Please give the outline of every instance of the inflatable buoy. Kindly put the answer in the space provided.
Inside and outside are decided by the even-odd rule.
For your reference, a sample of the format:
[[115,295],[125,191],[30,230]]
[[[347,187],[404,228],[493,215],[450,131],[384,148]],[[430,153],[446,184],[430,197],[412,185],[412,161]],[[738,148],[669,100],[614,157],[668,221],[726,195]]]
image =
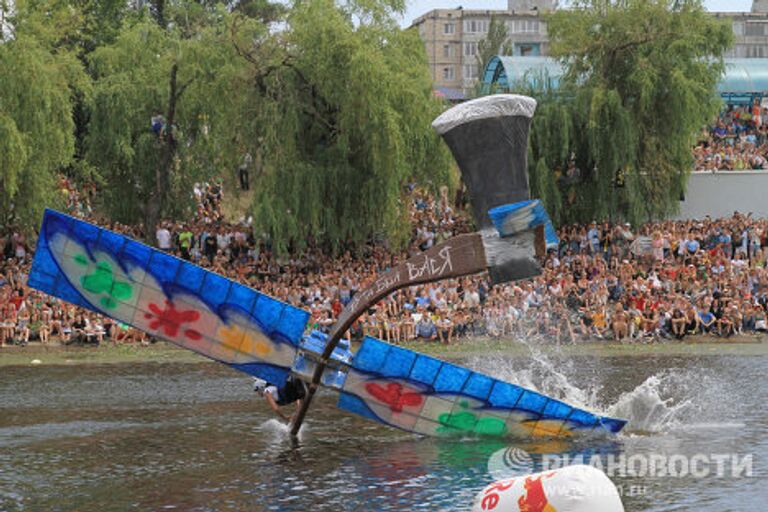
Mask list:
[[38,365],[42,363],[42,361],[38,359],[33,359],[31,362],[32,365]]
[[471,512],[625,512],[616,487],[601,470],[585,465],[575,465],[550,471],[500,480],[488,486],[477,495]]

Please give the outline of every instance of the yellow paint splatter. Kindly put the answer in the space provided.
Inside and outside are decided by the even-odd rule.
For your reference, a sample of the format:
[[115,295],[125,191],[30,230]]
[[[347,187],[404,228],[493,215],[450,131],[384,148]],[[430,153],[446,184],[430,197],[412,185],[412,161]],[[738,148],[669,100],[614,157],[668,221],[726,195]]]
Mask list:
[[274,351],[270,343],[260,339],[254,339],[254,336],[249,332],[236,325],[224,327],[219,330],[219,338],[223,347],[227,348],[247,354],[254,354],[263,359]]
[[568,428],[561,420],[542,420],[538,421],[533,420],[521,422],[521,426],[528,430],[532,437],[570,437],[573,435]]
[[251,354],[255,354],[263,359],[274,351],[271,345],[261,340],[254,340],[250,334],[246,334],[241,349],[244,353]]

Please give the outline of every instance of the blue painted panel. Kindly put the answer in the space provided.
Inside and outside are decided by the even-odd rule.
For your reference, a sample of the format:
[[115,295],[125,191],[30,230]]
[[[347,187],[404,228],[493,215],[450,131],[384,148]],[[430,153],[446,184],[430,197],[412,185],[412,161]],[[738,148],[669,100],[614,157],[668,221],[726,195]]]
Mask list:
[[547,402],[547,397],[537,393],[527,390],[526,389],[518,402],[517,407],[535,413],[541,413]]
[[143,268],[147,265],[153,251],[148,246],[129,239],[123,247],[121,257],[128,259],[137,265]]
[[444,363],[435,381],[434,386],[436,392],[441,393],[457,393],[461,391],[471,372],[471,371],[465,368],[447,363]]
[[227,303],[236,305],[249,315],[252,310],[259,294],[254,290],[248,287],[238,283],[232,283],[226,301]]
[[287,369],[264,363],[249,363],[245,364],[232,364],[228,366],[245,373],[262,379],[270,383],[279,387],[284,385],[289,374],[289,370]]
[[198,266],[185,262],[183,262],[176,276],[176,284],[180,285],[194,292],[198,292],[202,286],[206,271]]
[[417,354],[417,358],[410,375],[411,379],[427,385],[432,386],[443,363],[438,360],[421,354]]
[[72,226],[72,230],[81,243],[83,243],[90,248],[91,250],[96,243],[99,237],[100,229],[94,225],[84,222],[74,222]]
[[468,395],[483,401],[487,400],[494,382],[494,380],[487,376],[473,372],[465,385],[463,392]]
[[99,241],[99,246],[106,251],[116,256],[120,253],[126,241],[125,237],[116,233],[106,230],[101,230]]
[[212,272],[206,272],[202,287],[199,292],[203,300],[214,307],[218,306],[224,302],[228,294],[231,281]]
[[43,225],[47,228],[45,233],[52,233],[60,230],[69,231],[75,219],[67,215],[61,213],[55,210],[46,209],[44,214]]
[[598,422],[598,418],[593,414],[583,410],[579,409],[573,409],[573,410],[568,418],[568,420],[583,426],[590,427],[596,425]]
[[564,403],[557,400],[550,399],[543,411],[543,415],[547,418],[565,419],[569,417],[571,412],[573,409],[572,407]]
[[309,313],[298,308],[289,305],[285,305],[280,317],[275,332],[286,341],[296,345],[301,338],[306,328],[310,315]]
[[256,305],[251,315],[256,319],[263,329],[266,334],[271,334],[277,326],[279,322],[285,305],[279,301],[266,295],[260,294],[256,301]]
[[175,283],[175,278],[181,264],[180,260],[176,258],[159,251],[155,251],[150,261],[148,269],[155,279],[162,285],[173,283]]
[[380,373],[389,377],[408,377],[417,354],[409,350],[394,346],[391,347],[383,366],[381,368]]
[[523,389],[515,385],[500,381],[496,381],[489,397],[489,402],[492,407],[499,408],[504,408],[511,409],[515,407],[523,392]]
[[364,401],[355,395],[350,394],[345,392],[341,392],[337,405],[338,408],[354,413],[377,422],[381,421],[370,409]]
[[353,368],[365,371],[378,372],[384,363],[388,354],[390,346],[371,337],[366,337],[352,362]]
[[627,422],[623,420],[608,418],[602,417],[604,418],[600,418],[600,424],[603,428],[612,433],[617,433],[625,426]]
[[27,286],[31,287],[43,292],[53,295],[56,293],[56,277],[49,274],[50,273],[45,272],[36,264],[30,271],[27,282]]
[[[38,243],[38,247],[35,253],[31,272],[37,272],[44,273],[50,276],[56,276],[60,275],[60,271],[58,265],[52,257],[50,251],[46,248],[41,248],[40,243]],[[45,290],[50,293],[52,291]]]

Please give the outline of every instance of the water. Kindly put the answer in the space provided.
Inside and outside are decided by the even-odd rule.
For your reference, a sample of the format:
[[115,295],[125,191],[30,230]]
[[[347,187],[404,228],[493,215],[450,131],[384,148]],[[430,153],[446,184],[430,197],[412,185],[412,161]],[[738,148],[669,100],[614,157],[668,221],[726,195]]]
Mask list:
[[[289,438],[286,428],[272,417],[265,404],[252,393],[249,378],[216,364],[124,364],[120,365],[0,367],[0,511],[181,511],[468,510],[476,493],[493,480],[487,463],[493,454],[509,447],[500,441],[422,439],[336,411],[333,393],[321,393],[297,442]],[[735,454],[741,462],[751,455],[753,476],[736,478],[724,476],[666,478],[617,474],[611,479],[623,490],[626,511],[721,511],[763,510],[768,493],[762,485],[768,458],[767,355],[639,356],[547,358],[540,354],[510,358],[500,355],[465,359],[466,364],[561,397],[573,403],[630,419],[628,431],[613,439],[529,442],[516,445],[539,464],[565,456],[597,461],[669,455],[702,455]]]

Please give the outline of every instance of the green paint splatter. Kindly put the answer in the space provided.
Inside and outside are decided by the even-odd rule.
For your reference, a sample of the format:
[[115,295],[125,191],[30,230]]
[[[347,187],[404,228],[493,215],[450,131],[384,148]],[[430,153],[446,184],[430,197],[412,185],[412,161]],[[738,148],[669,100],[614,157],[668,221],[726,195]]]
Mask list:
[[[90,293],[97,294],[105,293],[109,296],[100,298],[101,305],[108,309],[115,309],[118,305],[116,300],[127,300],[132,296],[133,288],[129,283],[117,280],[114,278],[112,266],[107,261],[99,261],[91,274],[81,277],[81,286]],[[82,264],[76,255],[75,259],[78,263]]]
[[500,419],[492,417],[478,417],[478,415],[468,411],[469,405],[467,401],[463,401],[458,404],[464,410],[456,413],[443,413],[438,416],[438,420],[441,425],[435,430],[439,433],[443,433],[470,432],[483,435],[500,436],[506,434],[507,430],[505,422]]
[[75,262],[82,266],[87,266],[88,262],[87,257],[81,254],[78,254],[73,258]]

